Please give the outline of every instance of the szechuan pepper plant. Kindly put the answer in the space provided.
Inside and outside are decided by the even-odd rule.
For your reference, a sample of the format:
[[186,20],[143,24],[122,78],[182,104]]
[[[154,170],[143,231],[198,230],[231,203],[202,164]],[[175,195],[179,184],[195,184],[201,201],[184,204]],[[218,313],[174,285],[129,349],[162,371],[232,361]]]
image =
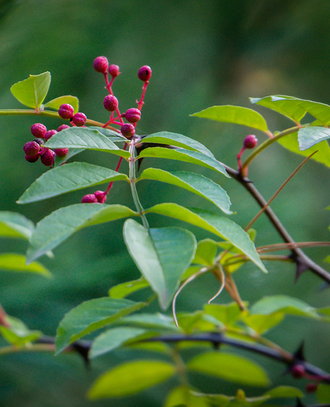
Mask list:
[[[113,91],[114,81],[123,80],[118,65],[109,65],[106,56],[94,59],[94,69],[103,76],[107,93],[102,103],[110,117],[104,124],[89,118],[79,110],[78,98],[68,95],[59,97],[43,104],[52,79],[48,71],[12,85],[11,92],[27,109],[0,110],[0,115],[35,115],[38,119],[22,147],[28,166],[39,161],[49,169],[27,188],[17,202],[21,204],[31,203],[85,188],[94,188],[94,192],[81,195],[81,202],[57,209],[35,225],[19,213],[0,212],[0,238],[23,238],[29,242],[26,254],[6,253],[0,254],[0,269],[41,273],[48,277],[49,271],[37,261],[43,255],[54,256],[52,251],[73,234],[89,226],[108,223],[124,218],[123,237],[129,253],[141,274],[139,280],[129,281],[109,288],[109,296],[84,302],[64,315],[54,338],[46,337],[39,331],[32,331],[16,316],[9,316],[0,306],[0,332],[7,344],[0,349],[0,355],[27,350],[65,352],[80,354],[87,363],[121,347],[143,350],[147,357],[112,366],[90,386],[87,397],[91,400],[132,395],[172,378],[173,386],[162,405],[166,407],[181,406],[240,406],[275,405],[278,398],[285,399],[285,405],[303,406],[304,393],[315,393],[319,403],[330,403],[330,374],[305,359],[302,346],[292,354],[267,338],[267,332],[280,325],[284,318],[296,315],[326,323],[330,322],[330,307],[317,309],[298,299],[282,295],[264,297],[250,305],[241,296],[235,282],[235,271],[249,262],[262,273],[267,273],[267,262],[290,262],[296,270],[296,279],[304,272],[313,272],[327,287],[330,282],[330,273],[314,262],[301,250],[305,247],[330,245],[326,242],[295,242],[270,207],[272,201],[306,162],[311,159],[330,167],[329,145],[326,140],[330,138],[330,106],[289,96],[278,95],[251,99],[252,103],[272,110],[285,116],[293,122],[291,128],[272,133],[263,117],[256,110],[235,106],[214,106],[193,114],[194,117],[246,126],[260,132],[263,141],[258,143],[256,135],[248,134],[237,149],[237,169],[232,168],[216,159],[212,152],[202,144],[184,135],[164,131],[148,135],[138,135],[138,124],[143,118],[142,109],[152,73],[150,66],[140,67],[137,78],[143,82],[142,94],[135,104],[123,110]],[[248,170],[254,159],[275,142],[306,158],[269,200],[265,200],[248,176]],[[151,180],[176,186],[213,203],[214,211],[192,208],[172,202],[160,203],[145,209],[138,185],[144,180]],[[234,221],[229,195],[217,182],[198,173],[198,165],[214,171],[215,179],[227,177],[240,188],[244,187],[261,210],[242,227]],[[206,298],[204,309],[191,313],[176,308],[176,300],[182,289],[207,273],[213,275],[216,291],[211,299]],[[285,385],[273,387],[264,368],[253,359],[258,354],[283,364],[285,372],[304,383],[305,392],[298,388]],[[238,384],[236,394],[224,394],[220,385],[212,395],[191,384],[190,375],[195,372]],[[256,247],[254,243],[256,232],[252,227],[255,221],[263,212],[284,242]],[[93,150],[118,156],[118,164],[114,169],[72,160],[83,150]],[[108,196],[118,181],[126,183],[131,192],[134,207],[106,203]],[[162,159],[181,161],[191,165],[191,172],[161,169]],[[148,287],[154,294],[146,294],[143,302],[125,298]],[[60,119],[57,129],[47,129],[41,119],[48,116]],[[200,228],[208,233],[208,238],[198,241],[188,226]],[[165,226],[155,228],[150,222],[149,214],[161,215]],[[231,296],[232,302],[220,305],[215,301],[224,289]],[[166,217],[186,223],[186,227],[166,226]],[[151,301],[158,301],[160,313],[147,312]],[[260,387],[259,397],[249,397],[249,386]],[[152,157],[160,163],[154,168],[148,166],[148,157]],[[185,350],[192,347],[197,350],[191,358],[186,357]],[[307,113],[314,118],[311,123],[301,123]],[[92,333],[94,340],[83,338]]]

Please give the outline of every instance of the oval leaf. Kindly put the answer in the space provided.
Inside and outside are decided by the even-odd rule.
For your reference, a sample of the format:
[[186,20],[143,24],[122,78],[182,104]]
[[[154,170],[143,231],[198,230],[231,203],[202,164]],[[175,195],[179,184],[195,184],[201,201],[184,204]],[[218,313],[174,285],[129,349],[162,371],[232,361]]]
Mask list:
[[42,174],[22,195],[17,202],[21,204],[33,202],[50,198],[64,193],[102,184],[112,181],[124,180],[128,180],[128,176],[106,168],[82,162],[76,162],[57,167]]
[[307,127],[303,128],[298,131],[298,138],[299,146],[300,150],[305,150],[321,142],[330,138],[330,129],[328,128],[316,126],[311,126],[313,127]]
[[57,246],[74,233],[79,230],[86,227],[119,219],[132,216],[137,216],[137,213],[125,206],[119,205],[110,205],[95,203],[87,203],[85,204],[76,204],[61,208],[55,211],[40,221],[37,226],[32,235],[27,253],[27,261],[28,263],[39,257]]
[[231,123],[248,126],[262,131],[268,131],[267,124],[264,118],[257,112],[251,109],[243,107],[227,105],[222,106],[214,106],[193,114],[191,116],[209,119],[217,121]]
[[229,176],[226,171],[223,165],[218,161],[213,158],[199,152],[190,150],[180,149],[172,149],[160,147],[150,147],[152,148],[147,148],[141,151],[138,158],[151,157],[170,159],[196,164],[213,170],[221,173],[229,178]]
[[265,266],[262,263],[254,245],[249,236],[239,225],[229,219],[208,211],[196,210],[192,211],[177,204],[171,203],[163,203],[154,206],[145,211],[147,213],[155,213],[181,220],[202,228],[228,241],[243,253],[263,271],[267,273]]
[[300,398],[304,397],[304,393],[299,389],[291,386],[279,386],[265,393],[264,395],[268,395],[272,398]]
[[43,275],[47,277],[51,277],[52,276],[49,270],[39,263],[37,262],[33,262],[28,265],[26,263],[26,258],[24,255],[11,253],[7,253],[3,254],[0,254],[0,270],[5,270],[9,271],[22,272],[35,273]]
[[199,355],[191,360],[188,364],[188,368],[191,370],[210,375],[234,382],[247,385],[256,386],[265,386],[269,385],[269,381],[265,372],[259,365],[245,358],[231,354],[211,352]]
[[117,285],[112,287],[109,291],[109,295],[113,298],[121,298],[125,297],[130,294],[139,290],[149,287],[149,283],[142,277],[139,279],[123,283]]
[[126,342],[139,336],[145,333],[146,331],[145,329],[132,327],[118,327],[116,328],[110,329],[100,335],[94,340],[91,348],[89,352],[89,356],[91,359],[99,356],[109,352],[121,346]]
[[130,158],[130,153],[126,151],[120,149],[107,137],[102,134],[97,130],[93,129],[78,127],[71,127],[71,128],[63,130],[59,132],[54,135],[45,143],[45,147],[54,148],[74,148],[79,149],[81,148],[107,152],[126,158]]
[[60,106],[63,104],[70,104],[74,109],[74,113],[77,113],[79,110],[79,101],[77,97],[69,95],[64,95],[51,100],[51,101],[48,102],[43,106],[58,111]]
[[146,304],[139,302],[135,302],[124,299],[116,299],[105,297],[84,302],[67,313],[60,323],[57,332],[55,346],[56,344],[56,355],[61,352],[70,344],[83,336],[103,327],[120,318],[143,307]]
[[193,258],[197,244],[194,235],[190,232],[184,229],[174,227],[151,229],[148,232],[142,225],[131,219],[125,221],[123,233],[126,245],[129,252],[135,263],[144,277],[149,283],[151,287],[158,295],[160,306],[165,310],[168,306],[178,286],[181,277]]
[[47,95],[51,80],[51,76],[49,72],[47,72],[37,75],[29,75],[29,78],[19,82],[15,84],[10,88],[11,92],[16,99],[24,105],[31,108],[38,110],[46,96]]
[[88,393],[88,398],[93,400],[102,398],[113,397],[121,397],[134,394],[162,382],[166,380],[175,373],[174,367],[168,363],[150,360],[141,360],[123,364],[114,368],[97,379]]
[[29,240],[31,236],[34,229],[34,225],[32,221],[29,220],[24,216],[18,213],[11,212],[7,211],[0,211],[0,237],[16,238],[20,238],[24,239]]
[[213,203],[224,212],[228,214],[233,214],[230,210],[231,201],[225,190],[220,186],[211,180],[199,174],[181,171],[165,171],[160,169],[150,168],[146,168],[137,181],[145,179],[154,180],[171,184],[180,187],[196,194],[208,200]]

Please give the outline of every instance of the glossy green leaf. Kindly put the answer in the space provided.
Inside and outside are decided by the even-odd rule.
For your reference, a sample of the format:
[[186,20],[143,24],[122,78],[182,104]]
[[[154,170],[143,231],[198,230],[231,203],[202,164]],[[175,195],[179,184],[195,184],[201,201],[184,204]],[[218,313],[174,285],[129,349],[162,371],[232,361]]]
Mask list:
[[321,403],[329,403],[330,405],[330,385],[328,384],[319,383],[316,394],[317,398],[317,400]]
[[116,285],[109,289],[109,296],[113,298],[123,298],[132,293],[148,287],[149,287],[149,283],[142,277],[141,278]]
[[209,304],[204,306],[205,313],[211,315],[227,327],[231,327],[241,318],[244,313],[239,307],[237,303],[233,302],[228,304]]
[[128,181],[128,177],[124,174],[119,173],[110,169],[82,162],[76,162],[55,168],[42,174],[22,195],[17,202],[21,204],[33,202],[46,199],[65,193],[82,189],[88,187],[100,185],[111,181],[126,180]]
[[280,323],[283,319],[284,317],[284,313],[280,312],[276,312],[269,315],[247,315],[243,317],[244,322],[256,332],[261,335]]
[[12,253],[7,253],[3,254],[0,254],[0,271],[6,270],[7,271],[22,272],[35,273],[40,274],[46,277],[51,277],[52,275],[48,269],[41,264],[37,262],[33,262],[27,265],[26,264],[26,258],[24,255]]
[[301,300],[291,297],[283,295],[277,295],[273,296],[268,296],[263,298],[252,306],[250,310],[250,315],[256,314],[265,315],[269,315],[277,312],[281,312],[287,314],[306,316],[318,319],[320,318],[315,309],[305,302]]
[[190,407],[209,407],[210,405],[207,400],[203,397],[195,396],[191,390],[187,387],[183,386],[180,386],[175,388],[171,391],[167,397],[164,407],[177,407],[181,406]]
[[297,133],[291,134],[281,138],[278,141],[279,144],[290,151],[303,156],[306,157],[313,153],[315,151],[319,151],[311,157],[311,159],[318,162],[330,167],[330,148],[326,140],[306,150],[302,151],[299,149],[299,145],[297,139]]
[[154,206],[145,211],[148,213],[156,213],[178,219],[202,228],[228,241],[240,250],[263,271],[267,272],[266,268],[263,265],[252,241],[247,233],[237,224],[231,220],[211,212],[200,210],[195,210],[193,211],[173,203],[162,203]]
[[268,395],[272,398],[300,398],[304,397],[304,393],[299,389],[291,386],[279,386],[266,392],[264,395]]
[[171,364],[159,361],[149,360],[140,360],[122,364],[100,376],[92,386],[88,393],[88,398],[92,400],[111,397],[121,397],[131,395],[137,393],[166,380],[175,373],[175,368]]
[[274,95],[273,96],[269,96],[261,98],[250,98],[251,103],[260,105],[278,112],[287,117],[291,119],[295,122],[300,122],[305,115],[306,114],[306,110],[299,106],[299,101],[294,98],[292,99],[290,96]]
[[70,148],[66,156],[62,157],[55,156],[54,167],[60,166],[61,165],[65,163],[71,158],[76,155],[84,151],[84,149],[80,149]]
[[214,158],[213,153],[202,144],[195,140],[180,134],[173,133],[169,132],[159,132],[147,136],[142,139],[140,143],[156,143],[175,146],[184,148],[188,150],[193,150],[198,151],[203,154],[208,156]]
[[83,228],[94,225],[132,216],[137,216],[137,213],[125,206],[119,205],[110,205],[95,203],[87,203],[85,204],[76,204],[61,208],[53,212],[38,223],[31,237],[30,244],[27,253],[27,261],[28,263],[41,256],[50,250],[56,247],[74,233]]
[[199,174],[181,171],[166,171],[154,168],[146,168],[138,179],[137,181],[146,179],[150,180],[154,180],[171,184],[180,187],[196,194],[208,200],[216,205],[220,209],[227,214],[233,214],[230,210],[231,201],[225,190],[220,186],[211,180]]
[[37,75],[29,75],[29,78],[26,79],[15,84],[10,88],[11,92],[16,99],[24,105],[31,108],[38,110],[46,96],[47,95],[51,80],[51,76],[49,72],[47,72]]
[[245,358],[231,354],[212,352],[201,354],[192,359],[188,364],[188,369],[217,377],[237,383],[254,386],[267,386],[269,383],[267,376],[263,369],[257,364]]
[[330,123],[330,106],[326,104],[302,99],[295,98],[293,99],[299,101],[299,106],[304,109],[310,114],[325,125],[329,125]]
[[309,127],[301,128],[298,132],[298,136],[299,148],[303,151],[321,142],[330,138],[330,129],[328,128],[316,126],[313,126]]
[[29,240],[31,236],[34,229],[34,224],[24,216],[18,213],[6,211],[0,211],[0,237],[13,238],[19,238]]
[[125,299],[116,299],[105,297],[84,302],[67,313],[58,326],[56,338],[56,354],[58,354],[64,350],[68,345],[82,337],[96,330],[101,328],[118,319],[143,307],[146,304],[139,302],[135,302]]
[[132,219],[128,219],[124,225],[124,238],[128,250],[135,263],[144,277],[149,283],[151,287],[158,295],[160,305],[163,309],[167,308],[178,286],[182,275],[190,263],[194,255],[197,244],[194,235],[190,232],[184,229],[173,227],[166,228],[150,229],[149,232],[141,225]]
[[150,148],[147,148],[141,151],[138,158],[150,157],[170,159],[196,164],[213,170],[221,173],[227,177],[229,177],[223,165],[218,161],[208,156],[196,151],[181,149],[172,149],[160,147],[154,147]]
[[27,328],[23,330],[24,329],[18,329],[14,327],[12,327],[8,328],[2,325],[1,327],[0,325],[0,332],[4,339],[8,342],[16,346],[20,347],[32,342],[36,341],[41,335],[42,337],[42,332],[38,331],[31,331]]
[[94,340],[91,348],[89,352],[89,356],[91,359],[99,356],[114,350],[114,349],[118,348],[131,339],[133,339],[145,333],[146,331],[145,329],[132,327],[115,327],[117,328],[110,329],[101,334]]
[[95,126],[89,126],[88,129],[95,130],[97,131],[108,138],[109,139],[114,142],[117,142],[126,143],[127,141],[126,137],[122,136],[121,133],[119,133],[113,130],[101,127]]
[[268,131],[267,124],[264,118],[257,112],[251,109],[243,107],[227,105],[221,106],[214,106],[193,114],[190,116],[197,116],[197,117],[209,119],[217,121],[243,125],[257,129],[263,131]]
[[177,331],[179,329],[175,325],[172,317],[167,316],[160,313],[153,313],[155,314],[147,313],[140,313],[138,314],[130,315],[125,317],[121,320],[116,322],[118,324],[127,326],[127,325],[140,327],[152,329],[158,329],[173,330]]
[[78,149],[82,148],[106,152],[120,156],[126,158],[130,158],[130,153],[119,148],[107,137],[102,134],[97,130],[84,127],[71,127],[71,128],[63,130],[57,133],[50,138],[45,144],[46,147],[53,148],[74,148]]
[[208,267],[213,265],[217,254],[218,248],[217,243],[210,239],[204,239],[206,240],[199,241],[197,247],[197,248],[194,259],[193,259],[192,263],[200,264]]
[[60,106],[63,104],[70,104],[74,109],[74,113],[77,113],[79,110],[79,100],[77,97],[70,95],[64,95],[51,100],[51,101],[48,102],[43,106],[58,111]]

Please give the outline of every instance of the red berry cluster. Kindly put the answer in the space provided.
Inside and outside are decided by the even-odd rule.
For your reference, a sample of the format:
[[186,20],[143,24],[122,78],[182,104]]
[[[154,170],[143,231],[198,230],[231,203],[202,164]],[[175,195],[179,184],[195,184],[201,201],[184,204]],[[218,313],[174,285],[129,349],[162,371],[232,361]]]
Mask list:
[[85,125],[87,118],[85,114],[80,112],[74,114],[74,107],[69,104],[62,104],[59,109],[58,112],[59,116],[64,119],[69,119],[72,125],[80,127]]

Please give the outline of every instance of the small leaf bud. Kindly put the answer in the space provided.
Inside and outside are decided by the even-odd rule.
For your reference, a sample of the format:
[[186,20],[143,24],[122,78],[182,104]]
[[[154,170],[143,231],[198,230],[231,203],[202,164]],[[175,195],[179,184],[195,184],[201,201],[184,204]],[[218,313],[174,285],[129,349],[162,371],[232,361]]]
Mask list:
[[38,154],[41,149],[40,145],[35,141],[29,141],[24,145],[23,149],[26,155],[32,157]]
[[76,126],[80,127],[85,125],[87,118],[85,114],[83,113],[76,113],[72,118],[72,124],[73,122]]
[[81,203],[98,203],[98,201],[94,194],[88,194],[86,195],[82,198]]
[[61,118],[66,119],[70,119],[73,117],[74,113],[74,109],[72,105],[68,104],[62,104],[59,108],[58,113]]
[[41,156],[41,162],[46,166],[52,166],[54,163],[55,156],[55,152],[54,151],[50,149],[46,149],[44,153]]
[[45,139],[46,141],[50,139],[53,135],[57,133],[57,131],[53,129],[48,131],[47,131],[45,135]]
[[107,70],[109,63],[107,58],[103,56],[96,57],[93,63],[93,66],[96,71],[101,73],[105,73]]
[[46,126],[41,123],[36,123],[31,126],[31,132],[34,137],[39,138],[44,138],[45,134],[46,134],[47,130]]
[[139,109],[135,108],[129,108],[123,115],[123,117],[125,117],[127,121],[131,123],[135,123],[139,121],[141,117],[141,112]]
[[109,74],[114,78],[118,76],[120,73],[119,69],[120,69],[118,65],[111,64],[108,69]]
[[145,82],[149,80],[152,74],[152,71],[150,67],[146,65],[145,65],[141,67],[138,72],[138,76],[140,80]]
[[256,136],[254,135],[249,135],[247,136],[246,136],[243,142],[244,148],[251,149],[255,148],[257,146],[258,142],[258,140]]
[[59,157],[61,158],[66,156],[68,154],[69,148],[56,148],[58,149],[54,149],[55,154]]
[[65,124],[60,125],[57,129],[57,132],[59,132],[68,128],[69,128],[71,127]]
[[134,136],[135,132],[135,127],[130,123],[126,123],[121,126],[121,131],[122,135],[126,137],[127,139],[131,139]]
[[115,111],[118,106],[118,100],[115,96],[108,94],[104,99],[103,104],[106,110],[111,111]]

